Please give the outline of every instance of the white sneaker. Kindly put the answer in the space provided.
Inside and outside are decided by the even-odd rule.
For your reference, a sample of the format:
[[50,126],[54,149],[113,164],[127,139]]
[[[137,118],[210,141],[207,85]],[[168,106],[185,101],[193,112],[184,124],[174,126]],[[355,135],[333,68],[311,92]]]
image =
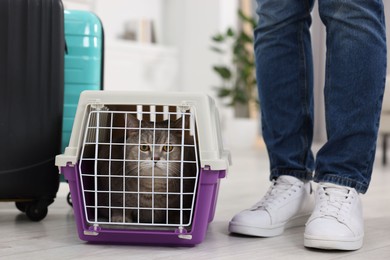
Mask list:
[[316,205],[312,215],[306,225],[304,236],[304,246],[313,248],[339,250],[356,250],[362,247],[364,232],[364,226],[362,208],[361,202],[358,194],[355,189],[348,187],[327,183],[320,183],[315,195]]
[[305,183],[295,177],[289,176],[280,176],[275,180],[262,200],[249,209],[243,211],[234,216],[229,225],[229,232],[261,237],[272,237],[282,234],[286,228],[304,225],[311,213],[314,207],[314,199],[312,195],[311,182]]

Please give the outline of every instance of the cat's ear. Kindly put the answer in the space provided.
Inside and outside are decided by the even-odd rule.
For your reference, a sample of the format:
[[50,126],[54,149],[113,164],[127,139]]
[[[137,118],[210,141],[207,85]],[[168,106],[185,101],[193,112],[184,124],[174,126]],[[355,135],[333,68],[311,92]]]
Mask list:
[[187,129],[190,127],[190,117],[187,115],[183,115],[183,116],[179,118],[173,122],[173,126],[171,127],[176,128],[183,128],[183,119],[185,116],[184,128]]
[[173,128],[181,128],[182,126],[182,117],[179,118],[174,121],[171,121],[170,127]]
[[127,114],[127,127],[134,128],[138,128],[140,124],[140,121],[134,116],[130,114]]

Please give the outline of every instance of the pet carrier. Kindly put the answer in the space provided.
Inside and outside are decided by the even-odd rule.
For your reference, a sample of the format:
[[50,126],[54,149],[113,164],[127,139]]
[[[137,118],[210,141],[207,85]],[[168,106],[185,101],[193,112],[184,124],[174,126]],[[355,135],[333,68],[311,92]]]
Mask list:
[[54,164],[55,156],[60,153],[64,87],[64,39],[63,8],[61,0],[0,0],[0,150],[0,200],[16,201],[17,208],[26,213],[29,218],[36,221],[43,219],[47,215],[48,206],[53,202],[59,187],[59,178],[58,171]]
[[65,82],[63,126],[62,135],[62,152],[68,144],[80,94],[84,90],[99,90],[103,89],[103,76],[104,42],[102,25],[98,17],[92,13],[87,11],[71,10],[65,10],[64,15],[66,48],[65,59]]
[[63,154],[56,157],[56,164],[69,183],[79,236],[83,240],[94,242],[142,244],[194,245],[203,241],[208,225],[214,216],[220,178],[225,176],[230,160],[230,154],[223,149],[220,133],[218,113],[213,101],[210,97],[201,94],[105,91],[86,91],[81,94],[69,145]]

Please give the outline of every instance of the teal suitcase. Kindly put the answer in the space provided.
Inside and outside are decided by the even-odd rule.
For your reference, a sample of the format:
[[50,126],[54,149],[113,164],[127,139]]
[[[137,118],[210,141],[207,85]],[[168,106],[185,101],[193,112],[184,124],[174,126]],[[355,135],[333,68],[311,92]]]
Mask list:
[[99,18],[94,14],[88,11],[70,10],[64,10],[65,39],[66,43],[65,66],[64,109],[62,136],[62,152],[68,145],[80,94],[83,90],[103,90],[103,84],[104,45],[104,36],[102,24]]

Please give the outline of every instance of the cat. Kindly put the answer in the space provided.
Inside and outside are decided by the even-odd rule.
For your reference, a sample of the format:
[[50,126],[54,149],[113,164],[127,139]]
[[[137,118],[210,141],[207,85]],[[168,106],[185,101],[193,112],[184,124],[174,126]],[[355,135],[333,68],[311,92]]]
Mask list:
[[[181,223],[179,208],[183,202],[183,208],[190,208],[192,203],[193,195],[184,195],[182,203],[180,198],[181,186],[183,182],[183,192],[194,193],[195,179],[183,179],[182,183],[180,179],[182,169],[184,177],[194,177],[196,173],[196,165],[192,163],[184,163],[181,170],[182,149],[184,149],[184,161],[195,161],[195,151],[193,146],[182,148],[182,128],[183,124],[182,117],[176,120],[155,122],[141,121],[129,114],[127,121],[126,137],[115,138],[113,145],[100,145],[99,152],[99,159],[108,159],[111,152],[111,163],[107,160],[98,160],[98,170],[100,175],[107,175],[111,169],[111,177],[99,177],[98,187],[101,192],[111,190],[111,194],[99,192],[98,205],[114,207],[110,211],[104,208],[99,212],[106,218],[111,218],[111,222],[128,223],[160,223],[177,224]],[[189,210],[184,210],[182,216],[182,223],[188,223],[190,215]],[[193,138],[184,137],[186,145],[193,144]],[[122,143],[126,139],[126,148]],[[123,210],[124,205],[129,209]],[[171,130],[168,133],[168,125]],[[125,196],[123,190],[127,191]]]

